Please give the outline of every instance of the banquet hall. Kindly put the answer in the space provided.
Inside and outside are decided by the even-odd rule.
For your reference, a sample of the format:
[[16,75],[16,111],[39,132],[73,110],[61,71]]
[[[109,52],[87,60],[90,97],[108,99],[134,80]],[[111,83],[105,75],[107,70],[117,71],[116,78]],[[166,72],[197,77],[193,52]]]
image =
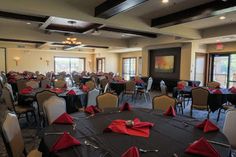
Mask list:
[[234,125],[236,118],[236,0],[230,0],[59,0],[20,0],[0,0],[0,149],[0,157],[133,157],[236,157],[236,129]]

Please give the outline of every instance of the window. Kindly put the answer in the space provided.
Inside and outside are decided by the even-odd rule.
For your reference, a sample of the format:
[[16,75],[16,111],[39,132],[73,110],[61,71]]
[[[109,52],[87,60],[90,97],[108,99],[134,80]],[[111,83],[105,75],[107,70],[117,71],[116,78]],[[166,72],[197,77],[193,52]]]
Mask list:
[[81,72],[85,70],[85,58],[76,58],[60,57],[55,57],[54,60],[55,67],[55,71],[56,73],[64,71],[67,73],[70,73],[74,71]]
[[105,58],[97,58],[96,62],[97,60],[96,64],[97,62],[97,72],[105,72]]
[[130,78],[131,77],[136,75],[136,58],[123,58],[123,68],[122,75],[125,80],[129,80]]

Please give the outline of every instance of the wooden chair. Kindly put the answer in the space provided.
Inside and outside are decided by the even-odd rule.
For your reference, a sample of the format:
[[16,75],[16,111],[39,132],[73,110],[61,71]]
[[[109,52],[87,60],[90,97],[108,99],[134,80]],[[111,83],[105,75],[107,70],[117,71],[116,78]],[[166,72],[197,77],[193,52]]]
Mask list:
[[24,114],[26,117],[27,121],[29,121],[28,114],[29,113],[30,113],[34,116],[35,120],[35,122],[37,122],[36,115],[35,116],[35,111],[34,107],[27,105],[18,105],[17,102],[15,102],[10,91],[7,87],[3,88],[2,95],[5,103],[8,107],[9,110],[14,111],[17,115],[18,118],[21,118],[21,114],[22,115]]
[[105,78],[105,79],[100,80],[100,86],[102,91],[104,92],[106,86],[109,82],[109,80]]
[[41,88],[46,88],[48,84],[49,86],[50,84],[50,80],[48,79],[44,79],[40,81],[41,83]]
[[122,98],[123,100],[123,96],[126,95],[131,95],[132,97],[132,102],[134,99],[134,97],[136,93],[136,85],[134,81],[129,81],[125,83],[125,89],[123,93],[122,94]]
[[27,81],[26,84],[27,87],[31,87],[31,88],[35,89],[39,88],[39,82],[38,81],[30,80],[31,81]]
[[220,83],[215,81],[211,82],[209,82],[207,83],[207,87],[215,89],[218,88],[220,88]]
[[2,129],[2,137],[9,157],[22,157],[23,153],[25,157],[42,157],[42,153],[37,150],[36,149],[27,154],[25,147],[23,138],[21,132],[20,125],[19,127],[19,122],[15,114],[10,113],[6,113],[5,119],[1,127]]
[[27,87],[26,83],[27,81],[28,80],[20,79],[16,81],[17,87],[18,92],[19,92],[23,89]]
[[49,126],[50,125],[61,115],[66,112],[66,102],[64,98],[61,98],[57,96],[51,96],[50,98],[43,103],[44,111],[45,111],[48,122]]
[[65,88],[66,84],[66,81],[64,80],[55,80],[54,83],[54,87],[57,88]]
[[110,93],[103,93],[105,94],[100,94],[102,95],[97,96],[96,101],[97,99],[97,106],[101,109],[110,108],[114,108],[118,107],[119,103],[119,99],[118,96]]
[[94,82],[95,81],[88,81],[84,84],[87,86],[88,86],[89,90],[90,91],[94,89],[95,87],[96,89],[96,86]]
[[210,111],[209,107],[208,102],[209,91],[206,89],[201,87],[197,87],[197,88],[192,89],[192,102],[191,106],[190,115],[192,118],[192,111],[193,109],[202,110],[206,110],[208,113],[207,118],[209,118]]
[[152,102],[153,108],[154,109],[160,110],[164,112],[167,111],[170,106],[174,107],[175,109],[176,102],[177,101],[173,98],[166,95],[160,95],[162,96],[157,96],[153,98]]

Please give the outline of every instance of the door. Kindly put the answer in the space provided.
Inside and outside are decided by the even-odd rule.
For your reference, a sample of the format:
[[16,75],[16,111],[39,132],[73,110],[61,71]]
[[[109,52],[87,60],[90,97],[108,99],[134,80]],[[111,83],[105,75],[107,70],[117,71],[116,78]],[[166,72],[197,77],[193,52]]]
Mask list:
[[230,55],[214,55],[213,58],[212,63],[213,61],[212,68],[213,68],[212,71],[212,79],[210,80],[218,82],[221,84],[221,87],[226,88],[229,86],[229,67]]
[[195,81],[199,81],[201,82],[200,86],[204,86],[205,85],[206,71],[206,54],[198,53],[196,53],[195,62],[195,68],[194,79]]

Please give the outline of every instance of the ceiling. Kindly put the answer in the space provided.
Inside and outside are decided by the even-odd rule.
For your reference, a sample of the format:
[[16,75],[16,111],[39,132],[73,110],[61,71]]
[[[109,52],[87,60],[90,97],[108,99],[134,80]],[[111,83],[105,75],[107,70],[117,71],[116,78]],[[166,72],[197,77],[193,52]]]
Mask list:
[[[102,46],[106,45],[114,47],[128,47],[128,40],[136,38],[154,38],[165,35],[185,38],[192,40],[201,40],[203,35],[207,39],[202,33],[207,29],[222,26],[222,28],[226,25],[230,25],[236,23],[236,11],[228,12],[230,13],[222,14],[227,18],[224,20],[219,20],[219,16],[216,16],[179,24],[163,28],[150,27],[152,19],[161,17],[187,9],[210,2],[215,0],[169,0],[169,3],[165,4],[160,1],[162,0],[148,0],[128,10],[123,11],[118,14],[107,19],[99,18],[94,16],[95,8],[107,0],[65,0],[49,1],[25,0],[20,3],[16,3],[11,1],[5,1],[1,0],[0,11],[35,16],[46,16],[49,18],[44,22],[29,21],[15,18],[16,19],[9,19],[5,17],[0,18],[0,35],[7,37],[6,32],[4,35],[4,30],[10,30],[7,26],[16,27],[14,28],[19,30],[20,35],[9,35],[9,38],[19,38],[24,36],[24,31],[27,40],[31,40],[30,35],[26,33],[30,31],[32,35],[41,33],[48,33],[49,38],[45,41],[46,36],[42,34],[42,38],[37,36],[39,41],[52,42],[62,42],[66,35],[71,34],[79,38],[88,45]],[[118,31],[112,31],[102,30],[103,27],[119,29]],[[68,23],[68,21],[75,21],[75,24]],[[94,40],[100,40],[95,43]],[[88,40],[91,39],[91,44]]]

